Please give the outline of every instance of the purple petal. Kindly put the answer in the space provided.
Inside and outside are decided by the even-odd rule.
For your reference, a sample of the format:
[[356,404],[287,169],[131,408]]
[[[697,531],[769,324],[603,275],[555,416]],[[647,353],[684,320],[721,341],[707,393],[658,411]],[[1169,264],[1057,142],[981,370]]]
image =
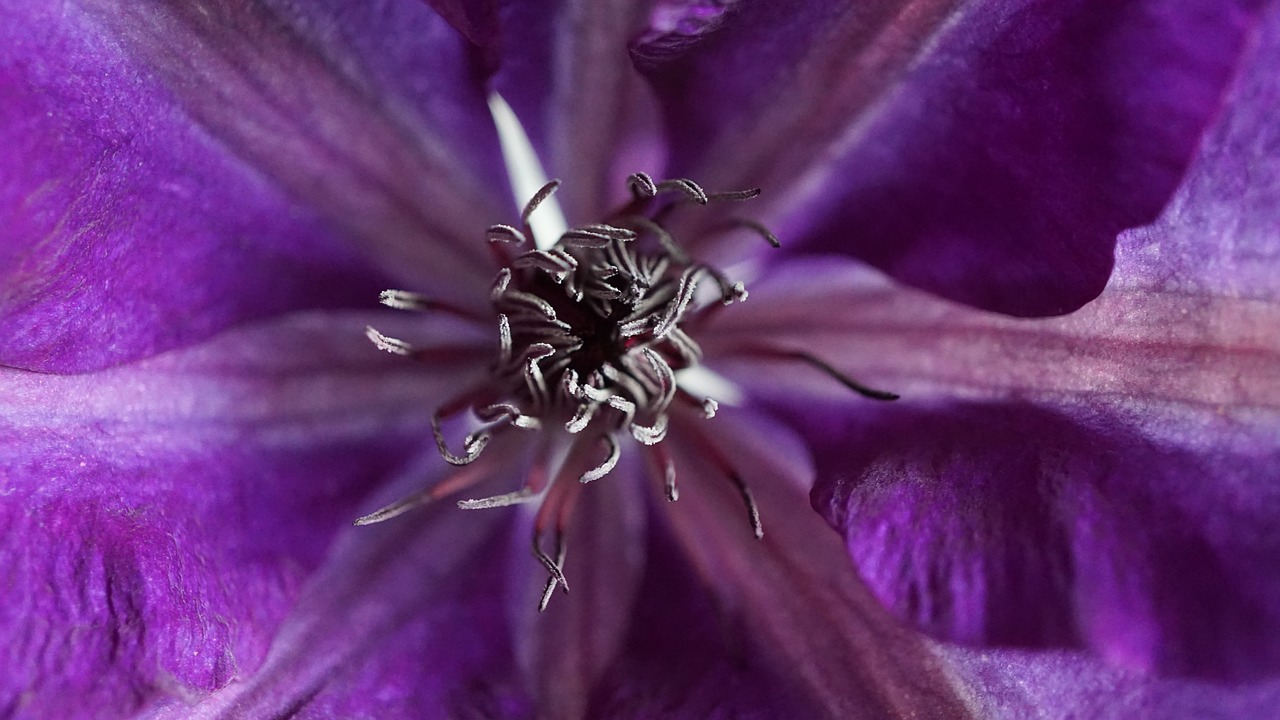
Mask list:
[[[550,175],[565,180],[557,196],[571,222],[592,222],[602,219],[606,204],[625,196],[624,176],[638,170],[653,170],[654,155],[661,151],[652,146],[654,140],[627,134],[652,119],[652,111],[641,94],[643,88],[627,54],[627,42],[642,28],[644,3],[633,0],[562,0],[550,3],[525,0],[507,0],[502,3],[502,17],[508,40],[504,46],[502,66],[493,83],[521,118]],[[640,155],[623,161],[637,165],[615,169],[611,164],[621,156]]]
[[1190,453],[1138,434],[1121,421],[1087,406],[1074,418],[1024,404],[906,407],[871,414],[859,407],[856,422],[831,420],[822,429],[831,436],[816,452],[819,478],[813,505],[844,533],[849,553],[877,596],[896,613],[933,634],[965,642],[1004,645],[1088,647],[1117,664],[1162,672],[1234,679],[1266,676],[1280,669],[1280,575],[1269,560],[1280,553],[1280,493],[1269,480],[1276,453],[1273,440],[1237,450]]
[[94,717],[121,717],[140,707],[176,698],[194,699],[256,669],[310,570],[321,562],[333,534],[359,516],[362,499],[410,456],[422,451],[428,412],[452,384],[467,380],[460,372],[425,373],[413,363],[376,351],[361,334],[369,315],[341,318],[295,316],[226,333],[203,345],[90,375],[60,376],[0,370],[0,456],[5,458],[5,490],[0,502],[0,568],[0,637],[6,638],[6,671],[0,683],[0,708],[20,706],[32,717],[83,717],[90,707],[102,710]]
[[[665,531],[649,533],[645,574],[635,604],[629,608],[633,623],[623,651],[605,674],[591,698],[590,717],[603,719],[646,718],[758,718],[821,717],[822,711],[798,685],[789,668],[766,662],[756,645],[754,628],[746,617],[734,612],[735,596],[718,596],[699,574],[673,536]],[[653,510],[659,522],[668,510],[665,499]]]
[[1138,717],[1154,720],[1251,720],[1273,716],[1280,705],[1280,681],[1274,680],[1252,684],[1225,684],[1161,678],[1116,668],[1077,653],[1037,653],[1005,650],[999,651],[944,647],[939,650],[956,676],[980,690],[972,696],[986,717],[1019,720],[1030,717],[1052,720],[1087,718],[1094,720],[1127,720]]
[[496,0],[425,0],[428,4],[459,32],[476,46],[484,66],[489,72],[494,71],[500,61],[501,47],[501,34]]
[[1116,286],[1128,289],[1146,289],[1173,294],[1211,295],[1274,302],[1280,294],[1280,130],[1272,115],[1280,96],[1275,70],[1280,60],[1280,9],[1270,6],[1243,70],[1229,94],[1227,111],[1207,135],[1201,150],[1169,207],[1156,224],[1126,234],[1117,248]]
[[7,234],[1,244],[0,363],[57,371],[89,371],[191,342],[240,320],[301,307],[350,305],[385,283],[347,248],[349,242],[402,285],[457,297],[477,295],[487,282],[481,228],[505,216],[505,178],[479,81],[471,73],[462,40],[428,8],[413,3],[307,4],[124,3],[86,1],[52,6],[25,4],[1,11],[0,136],[6,146],[0,178],[0,218]]
[[[509,515],[501,512],[464,511],[447,502],[378,525],[348,529],[304,591],[260,671],[243,678],[197,706],[195,715],[206,718],[280,717],[299,713],[309,717],[375,717],[386,720],[473,717],[527,717],[531,704],[514,667],[509,626],[505,619],[508,575],[511,563],[533,562],[527,554],[508,559]],[[188,718],[193,710],[175,703],[159,717]]]
[[[677,469],[685,481],[678,501],[664,508],[675,533],[701,576],[736,622],[751,630],[742,642],[752,665],[760,663],[785,681],[785,690],[805,699],[810,712],[798,711],[795,716],[813,716],[812,710],[835,717],[967,717],[966,711],[918,636],[889,619],[850,568],[837,541],[808,509],[803,488],[809,480],[804,451],[784,428],[727,411],[708,422],[701,417],[680,417]],[[694,439],[697,425],[715,423],[711,443],[741,474],[757,499],[764,528],[764,540],[757,540],[751,532],[741,498],[723,471],[708,461],[709,450]]]
[[1253,2],[1204,3],[1199,0],[1075,0],[1067,2],[1020,1],[1011,3],[887,2],[838,6],[830,2],[736,4],[706,32],[673,44],[666,35],[648,70],[667,112],[675,171],[712,187],[763,187],[778,199],[768,212],[787,246],[841,252],[859,257],[916,286],[975,306],[1018,315],[1056,314],[1075,309],[1099,293],[1110,271],[1114,238],[1121,229],[1152,220],[1171,195],[1207,123],[1214,118],[1254,16]]
[[[970,641],[1089,647],[1124,665],[1235,680],[1273,673],[1280,667],[1280,581],[1273,562],[1280,525],[1272,477],[1280,448],[1280,344],[1271,329],[1280,325],[1274,270],[1279,256],[1275,232],[1280,170],[1269,158],[1277,137],[1266,110],[1275,92],[1271,70],[1280,51],[1280,23],[1272,16],[1232,94],[1233,105],[1207,139],[1175,201],[1158,224],[1123,235],[1114,281],[1096,301],[1069,317],[1031,323],[973,313],[905,291],[833,261],[779,269],[753,288],[753,305],[723,319],[720,338],[704,343],[709,355],[732,353],[751,332],[779,346],[813,352],[866,383],[899,391],[917,404],[885,413],[866,407],[839,413],[863,420],[835,423],[857,434],[835,441],[825,454],[817,503],[843,529],[860,568],[888,605],[938,634]],[[816,398],[835,389],[831,378],[811,372],[781,375],[768,393],[800,392]],[[937,396],[972,398],[970,406],[939,401]],[[810,428],[822,416],[809,407]],[[738,376],[760,376],[758,366]],[[815,313],[835,305],[841,313]]]
[[[567,534],[565,574],[572,590],[567,594],[557,591],[544,613],[536,609],[547,575],[545,568],[527,557],[533,523],[523,522],[514,535],[510,555],[516,560],[510,604],[516,636],[515,651],[541,714],[550,717],[571,719],[595,716],[586,710],[596,684],[619,652],[632,627],[632,607],[644,570],[646,506],[639,475],[629,464],[582,488]],[[659,588],[649,587],[644,592],[660,592]]]

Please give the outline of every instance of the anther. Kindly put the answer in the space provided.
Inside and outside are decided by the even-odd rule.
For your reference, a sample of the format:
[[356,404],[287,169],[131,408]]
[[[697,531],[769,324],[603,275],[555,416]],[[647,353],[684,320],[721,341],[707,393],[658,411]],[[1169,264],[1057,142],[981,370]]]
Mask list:
[[490,242],[517,244],[524,244],[527,240],[525,234],[516,228],[503,224],[496,224],[489,227],[486,232],[486,239]]
[[619,444],[612,434],[605,434],[600,436],[607,446],[608,454],[606,458],[600,465],[587,471],[580,476],[579,481],[585,484],[601,478],[608,474],[617,464],[620,458],[621,450]]
[[365,332],[367,338],[379,349],[394,354],[405,356],[413,354],[413,347],[405,341],[387,336],[381,333],[371,326],[367,326]]
[[757,197],[761,194],[761,189],[757,188],[753,188],[739,191],[730,191],[713,193],[706,196],[709,201],[743,201],[753,199]]
[[658,193],[658,189],[650,176],[643,172],[638,172],[629,176],[627,180],[627,186],[635,198],[639,199],[652,198]]
[[469,464],[477,459],[491,438],[489,433],[485,431],[465,437],[463,455],[456,455],[449,450],[440,425],[441,418],[439,412],[433,413],[431,421],[433,435],[441,455],[448,463],[459,466]]
[[731,218],[728,222],[733,226],[740,226],[754,231],[758,234],[770,245],[775,248],[781,248],[781,241],[764,225],[754,220],[743,218]]
[[521,214],[521,223],[527,226],[531,215],[536,208],[556,191],[561,182],[557,179],[549,182],[540,188],[524,207]]
[[708,197],[705,191],[696,183],[691,180],[685,179],[669,179],[656,184],[655,189],[659,191],[674,190],[682,193],[688,198],[701,205],[706,205],[708,202]]
[[526,487],[516,491],[484,498],[461,500],[457,502],[457,507],[464,510],[489,509],[514,505],[531,503],[541,498],[541,493],[535,493]]

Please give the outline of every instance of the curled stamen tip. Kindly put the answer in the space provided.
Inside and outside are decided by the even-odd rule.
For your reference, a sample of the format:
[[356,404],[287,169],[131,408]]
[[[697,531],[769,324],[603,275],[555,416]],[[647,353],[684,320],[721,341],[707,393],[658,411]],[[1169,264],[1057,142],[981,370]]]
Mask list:
[[488,228],[486,232],[486,239],[490,242],[501,243],[524,244],[527,239],[523,232],[513,227],[507,225],[497,224]]
[[654,182],[650,176],[643,172],[638,172],[628,176],[628,186],[635,195],[639,197],[654,197],[657,193],[657,188]]
[[365,332],[367,338],[379,349],[394,354],[407,356],[411,354],[412,348],[409,344],[399,339],[388,337],[381,333],[371,326],[367,326]]
[[676,487],[672,486],[667,489],[666,495],[666,499],[670,502],[676,502],[679,498],[679,492]]

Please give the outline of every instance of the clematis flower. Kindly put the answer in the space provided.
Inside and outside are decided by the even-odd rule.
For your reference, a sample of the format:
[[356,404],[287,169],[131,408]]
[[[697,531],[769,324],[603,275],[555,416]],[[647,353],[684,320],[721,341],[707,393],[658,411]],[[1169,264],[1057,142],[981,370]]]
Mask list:
[[[0,463],[3,468],[0,629],[7,655],[0,706],[11,717],[672,717],[1258,716],[1280,701],[1277,457],[1277,129],[1272,121],[1280,21],[1274,4],[1168,1],[771,3],[508,2],[493,6],[413,2],[71,2],[52,5],[0,2],[0,233]],[[520,206],[488,107],[492,89],[508,100],[551,174],[570,229],[543,235]],[[863,383],[901,395],[891,403],[862,396]],[[581,344],[547,342],[560,321]]]

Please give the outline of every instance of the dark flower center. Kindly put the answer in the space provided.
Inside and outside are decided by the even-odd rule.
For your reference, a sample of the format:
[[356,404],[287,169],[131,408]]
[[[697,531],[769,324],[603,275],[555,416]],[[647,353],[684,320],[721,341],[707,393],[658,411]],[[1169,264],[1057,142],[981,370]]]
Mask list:
[[[718,406],[715,400],[697,396],[679,385],[676,373],[699,365],[703,352],[684,328],[720,308],[747,299],[746,288],[690,256],[663,224],[678,207],[755,198],[759,190],[709,194],[689,179],[656,182],[641,172],[627,179],[633,200],[599,223],[574,227],[545,249],[535,247],[529,216],[559,187],[556,180],[541,188],[523,209],[520,227],[493,224],[486,234],[500,266],[490,293],[497,327],[497,352],[487,380],[438,407],[431,421],[441,457],[455,466],[474,466],[492,439],[513,429],[531,430],[560,424],[565,432],[544,434],[528,477],[517,491],[457,503],[463,510],[532,503],[537,505],[532,548],[550,575],[540,605],[544,608],[557,586],[569,589],[563,573],[566,522],[582,485],[606,476],[622,455],[618,436],[630,435],[643,450],[654,474],[661,475],[668,500],[676,501],[675,466],[661,445],[669,430],[669,411],[675,403],[687,403],[712,418]],[[432,488],[360,519],[357,524],[377,522],[466,487],[486,475],[466,468]],[[697,432],[690,442],[739,489],[755,536],[764,535],[753,496],[730,461]],[[383,303],[401,309],[449,311],[475,319],[475,314],[405,291],[385,291]],[[762,347],[755,354],[806,361],[856,391],[874,397],[893,397],[858,385],[821,360],[805,354]],[[469,412],[477,428],[465,436],[460,453],[450,449],[441,423]],[[413,356],[412,347],[369,328],[369,338],[383,350]],[[778,240],[757,222],[734,220],[757,231],[775,248]],[[554,558],[542,550],[541,539],[546,532],[554,536]]]

